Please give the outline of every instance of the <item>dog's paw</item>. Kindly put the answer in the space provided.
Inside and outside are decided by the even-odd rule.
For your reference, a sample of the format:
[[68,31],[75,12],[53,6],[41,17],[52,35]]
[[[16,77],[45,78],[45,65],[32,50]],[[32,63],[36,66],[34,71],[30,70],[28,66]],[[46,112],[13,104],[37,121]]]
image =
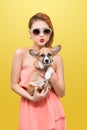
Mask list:
[[46,73],[45,74],[45,79],[48,80],[50,79],[54,71],[53,68],[49,67]]
[[34,82],[29,82],[29,85],[36,87],[38,85]]

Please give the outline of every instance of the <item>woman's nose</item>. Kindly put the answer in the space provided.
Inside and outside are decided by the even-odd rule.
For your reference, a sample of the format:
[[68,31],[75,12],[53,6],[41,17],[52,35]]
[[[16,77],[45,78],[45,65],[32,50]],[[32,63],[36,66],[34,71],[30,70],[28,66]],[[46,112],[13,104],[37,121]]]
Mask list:
[[42,32],[41,31],[39,35],[41,36],[44,36],[44,33]]

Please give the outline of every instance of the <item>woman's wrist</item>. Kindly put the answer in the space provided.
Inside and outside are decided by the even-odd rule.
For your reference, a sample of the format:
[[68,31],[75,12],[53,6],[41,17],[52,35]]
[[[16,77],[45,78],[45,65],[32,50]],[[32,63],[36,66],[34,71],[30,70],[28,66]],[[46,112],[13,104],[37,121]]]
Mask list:
[[29,94],[28,99],[28,100],[33,101],[34,99],[34,97]]
[[49,81],[52,83],[56,82],[57,76],[56,78],[56,73],[54,72],[51,77]]

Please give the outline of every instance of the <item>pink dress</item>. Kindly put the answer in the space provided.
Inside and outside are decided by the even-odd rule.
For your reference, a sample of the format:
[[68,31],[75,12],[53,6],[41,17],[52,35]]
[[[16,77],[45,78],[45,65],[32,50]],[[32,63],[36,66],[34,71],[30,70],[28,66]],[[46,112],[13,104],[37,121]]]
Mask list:
[[[66,130],[65,121],[65,116],[60,99],[58,98],[53,90],[54,89],[52,89],[49,95],[49,96],[42,100],[36,103],[34,103],[22,97],[21,99],[20,106],[20,111],[19,130]],[[22,69],[21,72],[20,86],[22,86],[27,92],[26,86],[28,82],[30,77],[34,71],[35,70],[31,67],[26,67]]]

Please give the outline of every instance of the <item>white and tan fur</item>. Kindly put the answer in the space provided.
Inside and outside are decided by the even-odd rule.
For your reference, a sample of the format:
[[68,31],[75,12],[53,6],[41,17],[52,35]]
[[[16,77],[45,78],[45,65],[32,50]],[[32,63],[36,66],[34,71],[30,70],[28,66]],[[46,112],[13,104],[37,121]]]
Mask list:
[[[60,51],[61,47],[59,44],[58,46],[57,46],[53,48],[49,48],[45,47],[39,50],[39,51],[32,49],[29,50],[29,54],[31,54],[34,58],[35,56],[36,61],[35,59],[34,66],[36,71],[33,73],[30,79],[27,87],[30,94],[31,95],[33,95],[35,89],[38,88],[36,89],[40,92],[47,86],[49,89],[50,87],[49,79],[51,78],[51,77],[54,71],[54,67],[55,68],[53,64],[53,56],[54,56]],[[40,70],[45,72],[44,77],[39,74],[38,72],[39,68]]]

